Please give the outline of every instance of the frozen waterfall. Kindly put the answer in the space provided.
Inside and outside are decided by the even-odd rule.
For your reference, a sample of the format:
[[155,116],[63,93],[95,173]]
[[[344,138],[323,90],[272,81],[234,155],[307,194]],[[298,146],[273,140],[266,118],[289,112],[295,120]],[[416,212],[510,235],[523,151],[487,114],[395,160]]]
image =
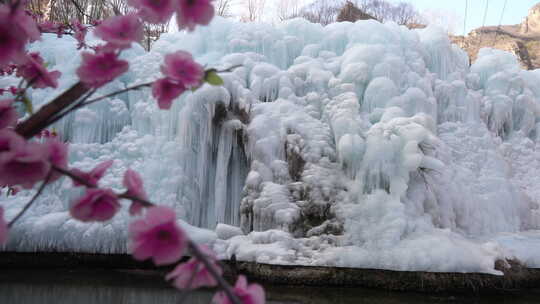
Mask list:
[[[122,55],[130,62],[132,70],[104,88],[103,93],[158,78],[163,55],[180,49],[192,52],[199,62],[219,69],[238,68],[223,74],[224,87],[207,86],[178,98],[171,111],[160,111],[148,90],[133,91],[74,113],[54,126],[71,145],[71,165],[87,170],[103,160],[115,159],[115,163],[102,183],[119,191],[124,170],[129,167],[141,173],[152,201],[174,207],[181,216],[181,223],[197,241],[210,242],[223,259],[235,254],[237,259],[269,263],[380,268],[399,270],[494,272],[494,261],[501,258],[517,258],[530,267],[540,266],[540,71],[523,71],[512,54],[485,48],[471,67],[466,53],[451,43],[445,33],[435,28],[412,30],[392,23],[382,24],[371,20],[321,26],[297,18],[278,25],[248,24],[217,18],[208,26],[189,33],[164,34],[149,53],[137,46]],[[126,252],[127,210],[107,224],[82,224],[69,218],[66,209],[78,192],[66,179],[53,184],[14,229],[6,250],[40,251]],[[37,104],[45,102],[75,82],[74,72],[80,60],[75,41],[69,37],[58,39],[52,35],[30,47],[41,52],[51,68],[64,73],[58,90],[31,91],[31,97]],[[0,198],[8,217],[15,215],[34,192],[25,190],[16,196]],[[1,78],[1,87],[16,80]]]

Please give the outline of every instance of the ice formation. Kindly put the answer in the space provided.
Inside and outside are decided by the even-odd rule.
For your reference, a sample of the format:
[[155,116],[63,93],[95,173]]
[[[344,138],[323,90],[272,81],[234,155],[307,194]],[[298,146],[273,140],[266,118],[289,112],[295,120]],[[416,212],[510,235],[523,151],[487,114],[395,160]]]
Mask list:
[[[202,242],[211,242],[221,256],[268,263],[380,268],[384,269],[499,273],[494,268],[495,259],[517,257],[530,267],[540,266],[540,71],[523,71],[512,54],[483,48],[472,67],[466,53],[451,43],[445,33],[435,28],[413,30],[391,23],[383,24],[373,21],[334,24],[324,27],[297,18],[279,25],[247,24],[216,18],[211,26],[198,29],[194,34],[176,33],[163,35],[148,54],[138,46],[123,55],[131,62],[131,71],[105,88],[105,92],[158,78],[163,55],[180,49],[192,52],[199,61],[220,70],[239,65],[234,71],[223,73],[224,87],[208,86],[179,98],[171,111],[160,111],[148,91],[135,91],[79,111],[55,125],[71,146],[71,164],[86,170],[108,158],[117,160],[103,183],[119,191],[124,170],[129,167],[141,172],[152,201],[175,207],[192,236]],[[128,217],[126,210],[107,224],[85,224],[69,219],[66,210],[78,192],[66,179],[52,186],[14,229],[7,250],[29,251],[44,250],[98,252],[125,252]],[[38,103],[48,100],[74,82],[74,71],[80,61],[75,42],[68,37],[59,40],[52,36],[31,46],[42,53],[52,68],[63,71],[61,89],[32,91],[32,99]],[[10,218],[21,208],[33,192],[29,191],[0,200]],[[0,79],[1,86],[14,79]]]

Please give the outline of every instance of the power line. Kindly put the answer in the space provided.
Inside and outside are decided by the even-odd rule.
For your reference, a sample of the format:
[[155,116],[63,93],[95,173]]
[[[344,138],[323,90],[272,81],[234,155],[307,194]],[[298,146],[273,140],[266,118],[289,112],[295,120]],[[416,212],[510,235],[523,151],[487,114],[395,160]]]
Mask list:
[[465,37],[466,33],[467,18],[468,8],[468,0],[465,0],[465,7],[464,22],[463,37]]
[[500,30],[501,30],[501,27],[502,23],[506,8],[508,0],[505,0],[503,8],[499,22],[499,24],[497,28],[497,30],[495,34],[492,46],[493,47],[495,46],[496,40]]
[[489,7],[489,0],[486,0],[486,4],[485,9],[483,20],[482,27],[484,27],[486,22],[487,14]]
[[[486,0],[486,4],[484,14],[482,26],[482,30],[484,30],[486,22],[488,10],[489,8],[489,0]],[[480,47],[482,46],[483,38],[484,35],[480,35],[480,38],[478,46]]]

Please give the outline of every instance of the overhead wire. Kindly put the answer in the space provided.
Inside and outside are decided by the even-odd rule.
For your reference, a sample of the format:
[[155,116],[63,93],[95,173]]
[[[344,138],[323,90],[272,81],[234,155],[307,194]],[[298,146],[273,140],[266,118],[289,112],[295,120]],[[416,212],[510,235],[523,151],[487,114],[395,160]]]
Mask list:
[[496,40],[501,29],[501,27],[505,12],[507,5],[508,0],[505,0],[502,11],[501,16],[499,22],[499,24],[497,28],[492,45],[492,47],[494,47],[496,43]]
[[[486,23],[488,10],[489,10],[489,4],[490,0],[486,0],[486,4],[484,14],[482,25],[482,29],[484,29]],[[483,38],[484,35],[480,35],[480,38],[478,46],[480,47],[482,46]]]
[[466,30],[468,9],[468,0],[465,0],[465,9],[464,20],[463,37],[467,36],[466,35]]

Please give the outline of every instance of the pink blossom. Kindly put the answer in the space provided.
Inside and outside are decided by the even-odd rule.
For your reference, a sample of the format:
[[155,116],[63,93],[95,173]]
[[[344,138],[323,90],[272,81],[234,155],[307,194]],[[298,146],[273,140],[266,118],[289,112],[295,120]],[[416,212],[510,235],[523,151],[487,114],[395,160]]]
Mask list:
[[[127,189],[127,194],[131,196],[139,198],[147,201],[147,195],[143,187],[143,183],[142,179],[138,173],[130,169],[125,172],[123,180],[123,184]],[[137,215],[142,213],[142,208],[144,207],[139,201],[133,200],[129,210],[130,215]]]
[[50,169],[50,165],[47,160],[48,156],[48,151],[43,145],[33,142],[26,143],[19,135],[9,130],[0,130],[0,184],[9,186],[20,185],[26,188],[32,188],[35,183],[44,179],[47,175]]
[[[256,284],[247,284],[247,280],[245,276],[240,275],[234,287],[233,291],[238,298],[239,298],[241,303],[246,304],[265,304],[265,294],[264,290],[260,285]],[[215,296],[213,300],[213,304],[233,304],[224,292],[218,292]]]
[[159,108],[161,109],[168,110],[172,105],[172,101],[186,91],[185,87],[181,84],[172,81],[166,78],[162,78],[154,82],[152,86],[152,92],[153,96],[157,99]]
[[74,31],[74,37],[78,42],[78,47],[79,49],[85,46],[85,39],[88,29],[88,28],[81,24],[77,19],[73,19],[71,22],[72,27]]
[[4,218],[4,212],[2,207],[0,205],[0,246],[6,243],[8,236],[8,226]]
[[128,0],[128,4],[138,9],[138,15],[145,21],[151,23],[164,23],[168,22],[171,18],[176,8],[176,0]]
[[129,14],[127,15],[112,17],[105,20],[96,28],[94,32],[97,36],[114,45],[121,47],[128,47],[133,42],[137,42],[143,40],[143,31],[142,24],[135,14]]
[[100,221],[107,221],[114,217],[121,206],[120,205],[117,197],[113,191],[109,189],[90,188],[86,190],[85,195],[75,202],[73,206],[70,209],[71,216],[83,222]]
[[40,39],[40,33],[34,20],[26,14],[21,5],[0,5],[0,69],[12,62],[17,62],[23,58],[26,42],[33,41]]
[[11,191],[11,195],[15,195],[22,190],[19,189],[21,188],[15,187],[10,187],[9,190]]
[[0,130],[0,155],[1,155],[8,152],[17,150],[24,146],[25,142],[24,138],[23,138],[13,131],[12,130],[4,129],[5,130]]
[[48,20],[41,22],[38,25],[39,30],[42,32],[52,33],[56,33],[57,32],[59,27],[61,27],[61,24]]
[[38,26],[39,30],[43,33],[56,33],[58,38],[61,38],[64,33],[65,27],[65,25],[61,23],[47,20],[39,23]]
[[162,206],[148,208],[145,218],[134,221],[129,228],[131,242],[130,247],[136,260],[145,260],[151,257],[156,265],[164,265],[174,263],[182,257],[186,244],[187,238],[184,231],[175,223],[176,216],[174,211],[170,208]]
[[[57,167],[64,169],[68,169],[68,144],[64,143],[57,139],[52,137],[44,143],[48,151],[49,157],[48,159],[51,164]],[[55,173],[51,175],[50,180],[54,181],[60,178],[63,175],[55,172]]]
[[176,52],[165,56],[164,65],[161,66],[162,73],[169,78],[182,84],[187,88],[197,87],[202,83],[204,76],[204,69],[201,65],[194,61],[192,56],[190,53],[183,51],[178,51]]
[[101,52],[95,53],[83,52],[82,55],[83,61],[81,65],[77,70],[77,74],[81,81],[90,88],[98,88],[110,82],[120,75],[127,71],[129,65],[127,61],[118,59],[117,53],[109,52]]
[[14,127],[17,122],[18,118],[18,115],[13,105],[14,100],[10,99],[6,99],[8,100],[1,100],[0,103],[0,129],[3,129],[7,127]]
[[211,3],[211,0],[179,0],[179,7],[177,13],[177,23],[180,29],[186,28],[192,32],[197,24],[202,25],[208,25],[214,16],[214,7]]
[[44,88],[48,87],[57,88],[58,84],[58,79],[62,74],[58,71],[48,72],[44,65],[44,61],[38,53],[30,53],[24,60],[22,64],[17,68],[17,76],[23,78],[30,83],[33,88]]
[[[166,280],[174,279],[174,286],[179,289],[196,289],[202,287],[212,287],[217,285],[216,279],[212,276],[202,262],[195,258],[191,258],[188,262],[180,264],[171,272],[166,276]],[[208,260],[210,260],[212,265],[216,272],[220,275],[222,274],[222,270],[218,265],[215,256],[207,246],[199,246],[199,248],[206,256]]]
[[[78,169],[71,169],[71,173],[86,181],[90,185],[97,188],[99,180],[103,177],[105,173],[113,164],[113,160],[109,160],[99,164],[95,168],[88,172],[83,171]],[[85,186],[77,181],[78,180],[73,179],[74,186]]]

